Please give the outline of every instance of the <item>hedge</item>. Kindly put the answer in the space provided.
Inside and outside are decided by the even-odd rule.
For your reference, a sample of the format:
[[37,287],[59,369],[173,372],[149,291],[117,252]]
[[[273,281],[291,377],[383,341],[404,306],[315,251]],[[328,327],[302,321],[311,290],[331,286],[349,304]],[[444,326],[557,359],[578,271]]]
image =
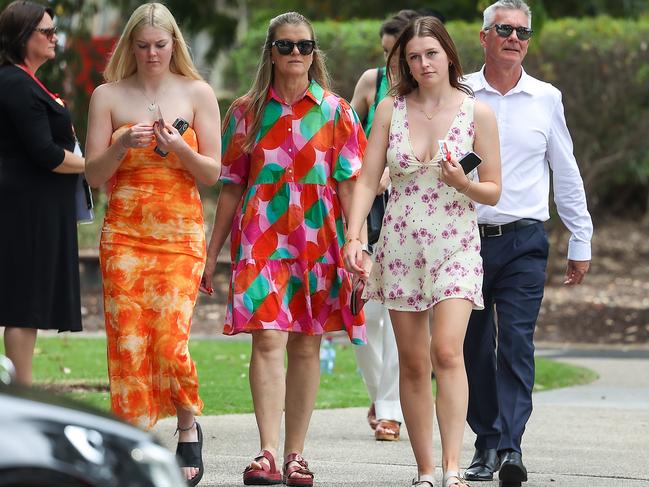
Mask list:
[[[640,211],[645,211],[649,173],[649,138],[646,134],[649,121],[649,20],[633,20],[598,17],[583,19],[568,18],[544,23],[542,32],[535,34],[524,65],[527,72],[551,83],[562,91],[568,124],[575,144],[575,151],[586,185],[590,207],[595,210],[615,209],[615,204],[628,210],[629,204]],[[314,23],[320,47],[324,51],[333,81],[333,89],[346,98],[351,98],[356,80],[365,69],[382,64],[383,60],[378,34],[380,20],[360,20],[347,22],[327,21]],[[225,87],[236,97],[248,89],[255,72],[265,35],[265,29],[251,29],[238,47],[231,52],[231,62],[225,72]],[[449,22],[447,27],[457,46],[465,73],[475,71],[483,64],[483,53],[478,41],[479,23]]]

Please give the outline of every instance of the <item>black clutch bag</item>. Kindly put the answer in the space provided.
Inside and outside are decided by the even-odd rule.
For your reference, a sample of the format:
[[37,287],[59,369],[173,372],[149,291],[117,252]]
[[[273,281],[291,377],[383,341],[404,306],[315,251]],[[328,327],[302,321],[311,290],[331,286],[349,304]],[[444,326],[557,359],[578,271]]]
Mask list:
[[367,226],[368,240],[369,244],[373,244],[378,241],[382,225],[382,223],[386,207],[389,197],[389,193],[387,190],[382,194],[377,196],[373,203],[367,218]]

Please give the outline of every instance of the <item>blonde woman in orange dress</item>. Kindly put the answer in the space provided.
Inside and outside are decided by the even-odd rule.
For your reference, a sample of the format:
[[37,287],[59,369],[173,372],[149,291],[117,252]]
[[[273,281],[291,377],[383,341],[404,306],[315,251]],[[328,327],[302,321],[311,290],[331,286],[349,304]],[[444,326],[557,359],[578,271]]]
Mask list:
[[[132,14],[108,63],[104,76],[107,82],[94,91],[90,105],[87,145],[86,175],[90,185],[99,186],[108,182],[110,198],[103,226],[100,247],[112,409],[116,414],[144,429],[152,428],[162,417],[177,415],[179,441],[177,453],[185,474],[191,485],[196,485],[203,474],[201,454],[202,434],[195,418],[202,410],[196,368],[189,355],[188,346],[191,318],[205,261],[205,243],[202,208],[196,181],[210,186],[217,181],[220,173],[220,117],[217,101],[211,88],[196,71],[181,33],[170,11],[160,3],[150,3],[141,6]],[[187,120],[189,127],[182,135],[171,124],[177,117]],[[157,147],[168,154],[164,156],[153,150]]]

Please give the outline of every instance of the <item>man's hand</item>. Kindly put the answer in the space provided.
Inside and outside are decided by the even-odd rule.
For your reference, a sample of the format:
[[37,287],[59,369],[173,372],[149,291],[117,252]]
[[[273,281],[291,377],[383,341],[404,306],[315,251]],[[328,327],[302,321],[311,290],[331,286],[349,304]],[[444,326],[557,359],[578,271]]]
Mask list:
[[574,285],[581,284],[588,270],[590,265],[590,261],[580,261],[568,260],[566,272],[566,277],[563,284],[568,286]]

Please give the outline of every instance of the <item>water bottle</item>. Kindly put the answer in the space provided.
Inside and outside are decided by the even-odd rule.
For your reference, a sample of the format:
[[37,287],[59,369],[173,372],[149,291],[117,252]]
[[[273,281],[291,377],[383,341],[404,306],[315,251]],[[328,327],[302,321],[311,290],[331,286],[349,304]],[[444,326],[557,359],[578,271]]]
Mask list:
[[321,374],[332,374],[334,367],[336,353],[332,339],[332,337],[326,337],[323,341],[321,345],[320,352],[320,370]]

